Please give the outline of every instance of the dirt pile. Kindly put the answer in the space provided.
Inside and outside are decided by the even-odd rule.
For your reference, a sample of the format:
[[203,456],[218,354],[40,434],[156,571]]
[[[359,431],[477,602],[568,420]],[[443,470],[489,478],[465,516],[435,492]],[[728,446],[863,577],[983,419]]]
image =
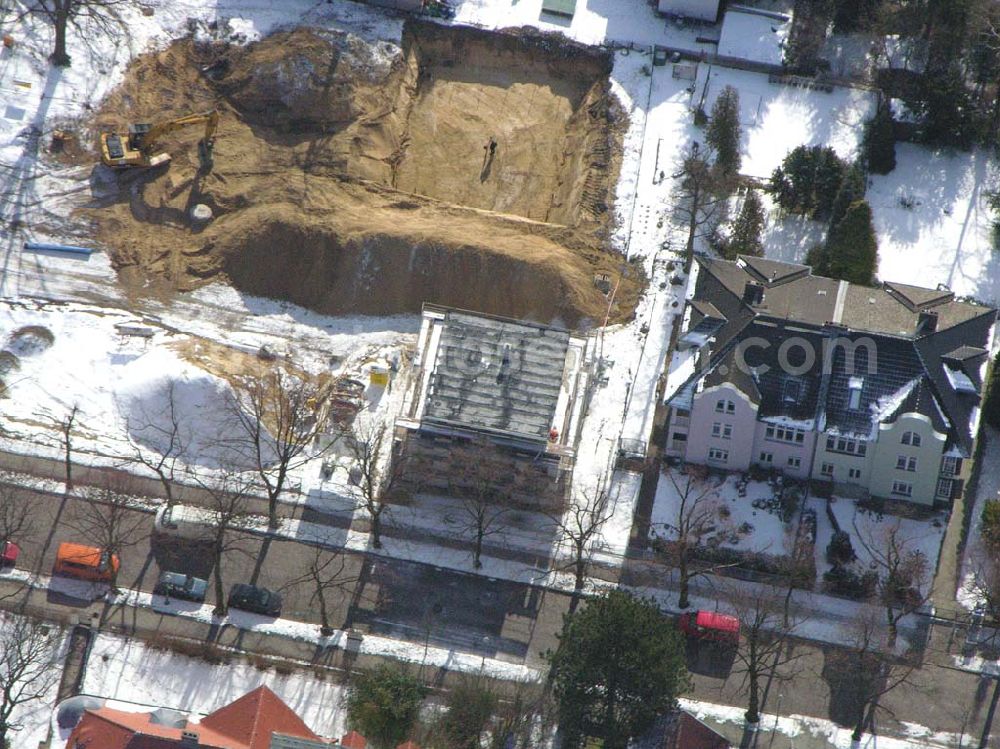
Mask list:
[[[594,285],[595,275],[623,276],[612,318],[629,316],[643,282],[638,271],[603,248],[623,123],[608,92],[606,55],[546,37],[409,24],[401,47],[318,30],[284,32],[247,47],[178,42],[162,52],[139,58],[96,118],[97,126],[120,128],[124,121],[146,121],[216,108],[222,112],[212,172],[197,171],[197,128],[170,136],[162,145],[174,157],[169,170],[124,180],[116,195],[89,212],[123,276],[147,287],[151,274],[182,290],[224,277],[248,293],[284,298],[323,312],[385,314],[414,311],[425,301],[547,321],[602,321],[608,301]],[[201,231],[190,228],[186,212],[197,203],[209,204],[217,218]],[[485,146],[492,136],[498,145],[493,155]]]

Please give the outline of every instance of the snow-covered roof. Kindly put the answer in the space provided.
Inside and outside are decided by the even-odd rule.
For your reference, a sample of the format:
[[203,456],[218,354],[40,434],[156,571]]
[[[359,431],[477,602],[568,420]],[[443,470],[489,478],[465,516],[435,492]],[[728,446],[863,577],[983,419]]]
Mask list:
[[738,6],[731,6],[724,16],[718,48],[718,55],[722,56],[778,66],[782,64],[785,44],[791,24],[789,17],[782,14],[769,13]]

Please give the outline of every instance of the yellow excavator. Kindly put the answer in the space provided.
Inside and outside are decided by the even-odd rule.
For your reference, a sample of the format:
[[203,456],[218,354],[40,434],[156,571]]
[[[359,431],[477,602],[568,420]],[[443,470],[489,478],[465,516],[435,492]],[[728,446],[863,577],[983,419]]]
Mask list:
[[166,152],[155,153],[158,141],[168,134],[185,127],[204,124],[205,128],[204,137],[198,142],[199,160],[202,168],[207,171],[212,168],[213,161],[212,156],[215,134],[218,126],[219,112],[214,110],[206,113],[189,115],[172,120],[153,124],[149,123],[129,125],[127,134],[123,133],[105,132],[100,135],[101,159],[103,164],[114,169],[141,168],[154,167],[168,162],[171,157]]

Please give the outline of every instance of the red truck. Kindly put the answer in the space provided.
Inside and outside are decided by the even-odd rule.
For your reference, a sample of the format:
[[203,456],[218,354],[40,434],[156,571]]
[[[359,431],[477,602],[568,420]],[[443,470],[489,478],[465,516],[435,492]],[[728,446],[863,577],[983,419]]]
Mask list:
[[735,616],[702,610],[681,615],[678,623],[679,629],[687,635],[701,639],[724,643],[735,644],[739,641],[740,624]]

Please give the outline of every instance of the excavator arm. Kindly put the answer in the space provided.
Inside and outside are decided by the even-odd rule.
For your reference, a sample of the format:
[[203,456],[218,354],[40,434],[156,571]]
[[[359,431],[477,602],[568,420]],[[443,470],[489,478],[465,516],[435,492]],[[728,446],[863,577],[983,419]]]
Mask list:
[[101,133],[101,154],[103,163],[113,168],[150,167],[162,164],[170,160],[169,154],[164,153],[154,154],[158,141],[170,133],[187,127],[205,124],[205,135],[199,143],[199,156],[203,168],[210,169],[212,164],[212,149],[219,119],[219,112],[215,110],[202,114],[194,114],[159,123],[130,125],[128,133]]

